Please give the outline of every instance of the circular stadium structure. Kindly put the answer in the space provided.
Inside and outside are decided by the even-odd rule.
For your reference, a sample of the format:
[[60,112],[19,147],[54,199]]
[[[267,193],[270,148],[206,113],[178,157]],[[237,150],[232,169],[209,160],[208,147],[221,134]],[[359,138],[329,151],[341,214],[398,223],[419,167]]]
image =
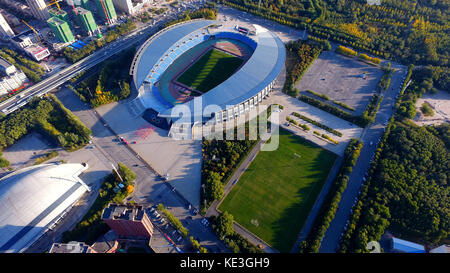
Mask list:
[[173,25],[160,31],[147,40],[138,50],[131,65],[130,74],[133,78],[133,86],[137,91],[137,96],[132,103],[132,107],[137,114],[143,114],[144,119],[161,128],[168,130],[173,122],[177,122],[188,110],[189,116],[187,123],[193,124],[199,121],[217,123],[233,119],[244,114],[257,105],[268,95],[285,64],[286,53],[284,44],[275,34],[258,25],[253,25],[247,28],[238,26],[228,28],[213,20],[198,19]]
[[24,168],[14,172],[0,179],[0,252],[22,252],[26,250],[59,220],[86,191],[90,191],[89,187],[82,182],[78,177],[82,172],[88,168],[87,164],[45,164]]

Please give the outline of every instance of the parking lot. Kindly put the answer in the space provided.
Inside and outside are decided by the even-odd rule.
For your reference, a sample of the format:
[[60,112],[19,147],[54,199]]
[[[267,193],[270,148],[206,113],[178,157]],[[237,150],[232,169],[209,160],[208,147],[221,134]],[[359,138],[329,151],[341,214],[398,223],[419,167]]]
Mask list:
[[[372,95],[376,91],[376,87],[382,75],[381,69],[375,66],[370,65],[352,58],[339,55],[332,50],[330,51],[322,52],[320,56],[313,62],[296,86],[302,94],[304,90],[311,90],[315,92],[327,95],[331,99],[344,103],[356,110],[350,112],[355,115],[361,115],[365,109]],[[365,72],[365,79],[361,76]]]

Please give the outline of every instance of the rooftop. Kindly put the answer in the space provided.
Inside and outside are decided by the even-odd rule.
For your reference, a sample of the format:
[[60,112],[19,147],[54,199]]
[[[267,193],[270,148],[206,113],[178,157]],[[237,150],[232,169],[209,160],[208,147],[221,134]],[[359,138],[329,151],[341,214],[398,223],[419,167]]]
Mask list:
[[78,14],[84,15],[90,13],[90,11],[85,9],[81,7],[77,7],[75,8]]
[[102,218],[103,220],[107,219],[116,220],[123,219],[121,220],[137,221],[141,221],[142,219],[144,214],[144,210],[142,206],[122,205],[115,204],[111,204],[103,211]]
[[112,229],[105,234],[101,236],[97,240],[92,246],[92,250],[93,249],[98,253],[108,253],[115,252],[118,246],[117,235]]
[[408,241],[397,238],[392,238],[392,250],[397,251],[411,253],[425,253],[425,251],[424,246]]
[[3,68],[7,68],[13,66],[12,64],[2,58],[0,58],[0,66],[5,67]]
[[49,251],[49,253],[91,253],[96,252],[89,246],[82,242],[70,242],[66,244],[60,243],[54,243]]
[[50,24],[53,24],[57,26],[67,23],[65,21],[57,17],[52,17],[46,21]]
[[0,228],[0,252],[20,252],[25,250],[31,245],[50,228],[55,222],[59,220],[61,215],[69,209],[85,192],[90,190],[78,176],[87,169],[87,165],[79,164],[64,164],[53,163],[49,164],[42,164],[21,169],[5,176],[0,179]]

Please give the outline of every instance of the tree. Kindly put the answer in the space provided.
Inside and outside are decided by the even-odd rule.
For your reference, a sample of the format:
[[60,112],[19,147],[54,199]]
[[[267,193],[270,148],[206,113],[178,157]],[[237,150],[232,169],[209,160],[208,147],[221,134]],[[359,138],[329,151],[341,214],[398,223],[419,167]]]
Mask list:
[[222,197],[224,193],[224,187],[222,183],[221,182],[221,176],[216,172],[210,172],[206,180],[206,190],[208,197],[209,200],[220,200]]
[[133,171],[125,165],[124,164],[119,162],[118,165],[118,171],[125,183],[131,183],[135,180],[136,176],[134,171]]
[[226,211],[225,211],[218,216],[216,224],[216,231],[222,239],[226,237],[226,236],[230,236],[234,234],[235,233],[234,228],[234,219],[233,215],[232,215]]

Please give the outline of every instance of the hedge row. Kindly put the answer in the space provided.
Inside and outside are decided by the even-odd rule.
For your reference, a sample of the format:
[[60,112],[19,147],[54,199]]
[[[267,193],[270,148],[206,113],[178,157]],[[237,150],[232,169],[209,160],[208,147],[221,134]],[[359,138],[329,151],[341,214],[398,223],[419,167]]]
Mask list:
[[327,95],[318,93],[311,90],[305,90],[305,92],[309,93],[321,98],[326,100],[330,100],[330,99]]
[[358,55],[358,53],[352,49],[339,45],[336,49],[335,52],[341,54],[349,56],[353,56],[353,57]]
[[183,226],[180,220],[176,217],[168,210],[164,208],[163,204],[160,203],[157,208],[160,211],[165,215],[169,223],[171,223],[176,229],[180,231],[181,235],[186,238],[189,234],[189,230]]
[[306,131],[309,131],[310,130],[309,126],[308,126],[305,124],[300,124],[295,120],[287,116],[286,119],[288,122],[294,124],[294,125],[299,127]]
[[208,253],[207,249],[201,246],[200,243],[196,240],[195,240],[193,236],[190,236],[190,239],[191,245],[201,253]]
[[292,116],[293,115],[308,122],[321,128],[337,136],[342,137],[342,133],[334,129],[322,124],[317,121],[311,119],[301,114],[296,112],[292,112]]
[[346,109],[351,111],[355,111],[355,108],[354,108],[343,103],[338,101],[332,100],[333,103],[342,107]]
[[322,134],[321,137],[332,142],[337,145],[339,142],[333,139],[329,136],[325,134]]
[[375,57],[371,57],[366,54],[362,53],[360,54],[359,54],[358,58],[362,60],[370,62],[375,64],[379,64],[381,63],[381,59]]
[[363,116],[354,116],[342,110],[337,107],[322,102],[318,100],[304,95],[300,95],[298,99],[302,101],[318,108],[322,110],[332,114],[345,120],[355,124],[361,127],[363,127],[367,126],[370,122],[370,120]]

